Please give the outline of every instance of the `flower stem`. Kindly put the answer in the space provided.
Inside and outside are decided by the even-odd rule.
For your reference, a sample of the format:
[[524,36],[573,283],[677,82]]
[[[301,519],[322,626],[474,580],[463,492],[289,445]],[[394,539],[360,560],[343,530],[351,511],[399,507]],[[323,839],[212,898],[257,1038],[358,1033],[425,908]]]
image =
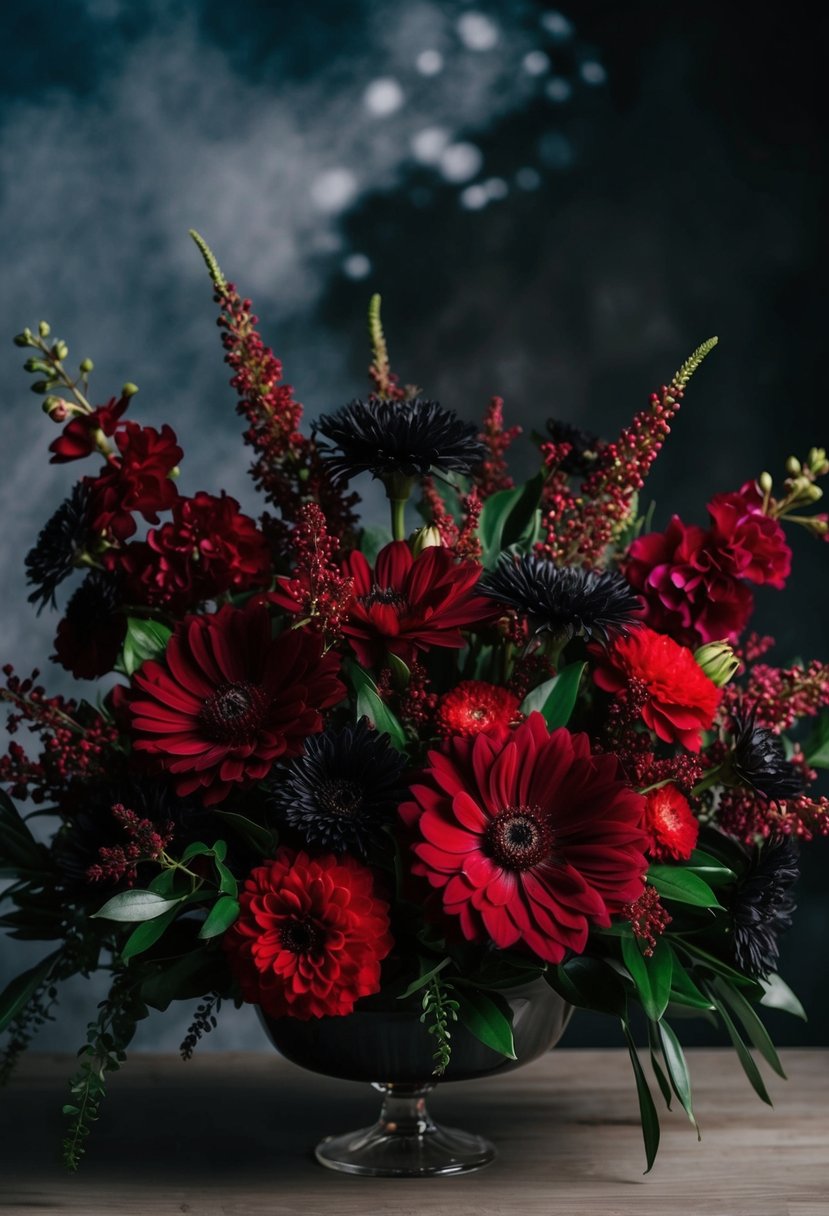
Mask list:
[[719,764],[709,771],[691,790],[692,795],[697,796],[722,780],[726,773],[726,765]]
[[405,515],[406,499],[390,499],[391,511],[391,526],[393,539],[397,541],[406,539]]

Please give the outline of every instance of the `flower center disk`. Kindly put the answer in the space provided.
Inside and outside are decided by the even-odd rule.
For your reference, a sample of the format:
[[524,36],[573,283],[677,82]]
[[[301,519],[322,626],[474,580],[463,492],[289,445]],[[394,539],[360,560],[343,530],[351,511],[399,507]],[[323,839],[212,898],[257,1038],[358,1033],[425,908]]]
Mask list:
[[290,918],[280,928],[280,942],[283,948],[295,954],[307,954],[319,949],[323,942],[324,934],[321,928],[310,918],[301,919],[297,918]]
[[359,812],[364,802],[364,789],[355,782],[344,778],[336,778],[323,782],[317,791],[316,800],[322,810],[335,816],[351,817]]
[[406,607],[407,601],[403,594],[391,587],[384,587],[374,584],[368,595],[359,597],[360,602],[364,607],[369,608],[377,604],[390,605],[396,608]]
[[529,869],[549,856],[552,846],[552,831],[544,819],[540,808],[521,806],[500,811],[489,823],[485,836],[486,851],[492,859],[505,868],[517,871]]
[[268,704],[268,696],[261,687],[245,682],[222,684],[213,695],[204,702],[199,715],[200,721],[205,732],[211,740],[227,745],[240,745],[251,741],[256,735],[263,721]]

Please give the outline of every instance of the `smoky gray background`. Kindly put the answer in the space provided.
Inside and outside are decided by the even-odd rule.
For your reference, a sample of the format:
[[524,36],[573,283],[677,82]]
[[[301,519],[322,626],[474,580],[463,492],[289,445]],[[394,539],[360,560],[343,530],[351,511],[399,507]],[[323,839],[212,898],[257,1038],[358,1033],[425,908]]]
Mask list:
[[[66,0],[32,9],[6,5],[0,23],[5,54],[0,121],[1,332],[10,335],[44,317],[71,346],[71,364],[92,356],[94,399],[103,401],[129,379],[141,387],[132,415],[148,423],[171,422],[184,448],[182,490],[225,488],[256,512],[203,266],[186,233],[195,226],[213,246],[226,274],[254,299],[265,339],[275,347],[310,419],[365,391],[367,301],[379,289],[394,367],[471,420],[496,392],[528,433],[556,414],[610,437],[703,339],[716,332],[722,343],[699,373],[648,486],[661,527],[673,511],[704,524],[706,499],[829,439],[823,374],[826,148],[818,86],[825,52],[825,19],[799,3],[747,12],[712,2],[434,3],[411,0],[293,5]],[[0,476],[3,606],[0,653],[23,672],[40,665],[51,691],[68,691],[63,672],[47,663],[57,618],[32,614],[24,596],[23,556],[78,471],[47,464],[46,445],[58,434],[28,390],[19,350],[0,345],[4,413]],[[796,935],[785,941],[783,971],[811,1012],[806,1026],[773,1014],[768,1020],[781,1043],[827,1041],[825,841],[805,850]],[[786,594],[759,592],[756,625],[778,637],[777,659],[829,655],[825,601],[829,548],[795,535],[796,566]],[[101,994],[99,984],[77,982],[65,989],[59,1020],[38,1039],[42,1046],[74,1047]],[[251,1010],[228,1010],[203,1048],[261,1048],[264,1042]],[[176,1048],[193,1012],[184,1006],[142,1024],[138,1047]],[[584,1015],[573,1020],[567,1043],[616,1043],[615,1026]],[[43,952],[3,938],[0,944],[2,982]],[[532,448],[514,448],[519,474],[532,469]],[[381,500],[365,486],[366,516],[378,518]],[[710,1041],[696,1025],[688,1041]]]

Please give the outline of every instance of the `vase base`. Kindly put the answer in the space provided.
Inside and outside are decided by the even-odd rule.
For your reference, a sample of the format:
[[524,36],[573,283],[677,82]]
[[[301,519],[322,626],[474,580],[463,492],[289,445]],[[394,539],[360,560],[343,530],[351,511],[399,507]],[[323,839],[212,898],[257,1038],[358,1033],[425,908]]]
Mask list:
[[496,1155],[494,1146],[484,1138],[460,1130],[431,1123],[427,1130],[402,1132],[382,1121],[371,1127],[343,1135],[324,1139],[315,1150],[316,1159],[327,1168],[352,1174],[380,1177],[420,1177],[461,1174],[480,1169],[489,1164]]

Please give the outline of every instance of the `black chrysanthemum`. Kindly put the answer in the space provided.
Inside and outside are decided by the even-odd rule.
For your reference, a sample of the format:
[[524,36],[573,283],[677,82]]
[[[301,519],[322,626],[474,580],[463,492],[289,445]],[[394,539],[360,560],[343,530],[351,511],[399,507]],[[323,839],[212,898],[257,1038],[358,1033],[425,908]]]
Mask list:
[[78,678],[95,679],[110,671],[115,663],[126,633],[127,621],[126,615],[118,611],[122,601],[117,582],[104,572],[92,570],[68,600],[64,617],[58,627],[53,658]]
[[547,431],[553,442],[557,444],[567,443],[571,445],[571,450],[558,466],[565,473],[576,475],[584,475],[588,473],[596,461],[601,444],[598,436],[565,421],[550,418],[547,422]]
[[731,899],[730,908],[733,920],[734,957],[739,968],[752,979],[765,978],[776,969],[779,954],[778,935],[790,927],[795,909],[792,888],[800,874],[796,850],[789,837],[767,839],[755,848]]
[[96,897],[111,883],[91,882],[86,877],[88,869],[100,861],[99,849],[127,845],[127,837],[112,811],[113,806],[122,805],[143,819],[148,819],[161,828],[174,824],[176,844],[180,845],[197,836],[206,813],[198,802],[178,797],[163,781],[149,778],[123,777],[115,780],[86,783],[75,782],[68,790],[60,809],[64,821],[53,842],[52,855],[60,877],[59,885],[68,896],[76,898]]
[[362,718],[357,725],[339,731],[329,730],[306,739],[304,754],[277,771],[271,787],[271,801],[283,822],[298,832],[308,844],[365,858],[370,848],[383,840],[383,826],[388,824],[407,791],[403,776],[407,759],[389,743],[388,736],[370,728],[367,719]]
[[28,597],[30,603],[39,603],[38,613],[49,602],[52,607],[56,607],[55,592],[58,585],[71,574],[87,543],[89,532],[89,520],[90,490],[85,482],[80,481],[43,527],[34,546],[25,557],[27,581],[36,588]]
[[399,474],[407,477],[424,476],[430,472],[466,474],[485,458],[485,448],[478,438],[476,425],[462,422],[454,412],[443,408],[438,402],[417,398],[401,401],[393,401],[370,397],[367,401],[355,400],[331,415],[323,415],[316,424],[316,430],[330,442],[331,446],[320,445],[320,451],[334,479],[351,479],[363,472],[371,472],[374,477],[383,479]]
[[512,607],[528,617],[535,633],[546,632],[572,637],[578,635],[606,643],[611,632],[625,633],[640,611],[639,598],[620,574],[613,572],[600,572],[561,566],[537,555],[526,555],[517,560],[505,554],[495,571],[483,577],[478,587],[481,593]]
[[757,725],[754,712],[734,714],[734,746],[730,764],[736,777],[744,784],[773,801],[794,797],[802,792],[805,784],[803,776],[786,757],[781,738],[770,728]]

